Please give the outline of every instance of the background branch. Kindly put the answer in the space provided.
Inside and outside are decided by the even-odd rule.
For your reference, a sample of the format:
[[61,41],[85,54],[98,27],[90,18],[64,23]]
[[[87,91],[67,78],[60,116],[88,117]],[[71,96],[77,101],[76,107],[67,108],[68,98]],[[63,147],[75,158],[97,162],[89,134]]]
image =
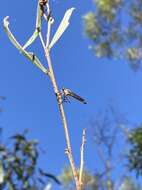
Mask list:
[[82,187],[83,185],[83,174],[84,160],[84,147],[86,140],[86,129],[83,129],[82,140],[82,142],[80,150],[80,156],[81,154],[80,163],[80,170],[79,177],[79,181]]

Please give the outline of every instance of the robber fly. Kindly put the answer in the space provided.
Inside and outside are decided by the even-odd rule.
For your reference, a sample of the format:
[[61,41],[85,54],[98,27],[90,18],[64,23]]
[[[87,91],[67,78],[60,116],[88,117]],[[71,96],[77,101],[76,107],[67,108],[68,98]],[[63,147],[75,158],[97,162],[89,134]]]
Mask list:
[[63,99],[64,102],[68,102],[67,101],[69,102],[68,97],[70,96],[76,99],[82,103],[87,104],[85,100],[81,97],[73,92],[69,89],[65,88],[62,88],[62,92],[61,92]]

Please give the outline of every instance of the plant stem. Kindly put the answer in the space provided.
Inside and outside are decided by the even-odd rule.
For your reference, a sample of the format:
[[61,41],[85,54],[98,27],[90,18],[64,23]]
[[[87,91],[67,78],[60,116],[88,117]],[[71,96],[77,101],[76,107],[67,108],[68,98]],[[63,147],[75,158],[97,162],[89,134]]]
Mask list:
[[79,177],[79,181],[82,187],[83,187],[83,174],[84,160],[84,147],[86,140],[86,129],[83,129],[82,140],[82,142],[80,150],[80,156],[81,154],[80,163],[80,168]]
[[45,55],[47,60],[49,71],[50,80],[51,80],[53,87],[57,100],[59,109],[61,116],[62,121],[64,129],[66,141],[67,148],[66,149],[66,153],[68,157],[73,174],[74,180],[75,180],[76,188],[77,190],[81,190],[81,186],[79,182],[79,179],[76,167],[75,166],[75,165],[72,152],[70,140],[68,128],[65,114],[62,101],[62,97],[60,91],[59,92],[58,87],[55,79],[54,72],[52,66],[52,64],[49,51],[48,48],[45,48]]

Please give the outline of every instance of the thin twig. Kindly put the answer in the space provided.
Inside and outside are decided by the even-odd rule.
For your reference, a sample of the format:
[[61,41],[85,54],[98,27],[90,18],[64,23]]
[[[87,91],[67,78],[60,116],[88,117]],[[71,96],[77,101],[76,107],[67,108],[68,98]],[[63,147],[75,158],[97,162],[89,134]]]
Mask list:
[[45,49],[45,54],[48,64],[50,74],[50,78],[52,83],[55,94],[57,98],[58,105],[62,120],[65,133],[66,142],[67,146],[66,153],[68,157],[71,167],[75,181],[77,190],[80,190],[80,185],[78,177],[78,175],[75,165],[72,153],[70,140],[67,124],[66,118],[62,102],[62,99],[61,94],[58,89],[55,78],[52,66],[52,64],[48,48]]
[[[48,2],[46,6],[47,8],[47,23],[48,21],[47,29],[46,42],[46,49],[49,45],[50,36],[51,30],[51,26],[54,22],[54,20],[51,15],[51,11],[49,5],[49,4]],[[48,19],[48,17],[49,17],[49,18]]]
[[51,27],[54,21],[55,20],[51,17],[50,16],[48,23],[47,31],[46,42],[46,48],[48,48],[50,39]]
[[42,32],[39,32],[39,36],[43,49],[45,50],[46,47],[44,42],[43,37],[41,33]]
[[[51,30],[52,23],[53,19],[51,16],[48,21],[48,27],[46,43],[46,47],[44,48],[45,56],[47,60],[49,70],[50,78],[53,88],[54,92],[56,96],[59,109],[63,125],[65,134],[66,144],[67,147],[65,153],[67,154],[70,164],[73,173],[74,181],[75,179],[76,188],[77,190],[81,190],[81,186],[79,182],[79,179],[77,169],[76,169],[73,157],[71,146],[69,134],[66,118],[63,106],[62,97],[62,96],[58,88],[55,77],[52,65],[51,57],[50,56],[49,41]],[[48,8],[50,12],[49,4],[48,7]]]
[[80,168],[79,177],[79,181],[82,187],[83,183],[83,175],[84,161],[84,147],[86,140],[86,129],[83,129],[82,140],[82,142],[80,150],[80,156],[81,154],[80,161]]

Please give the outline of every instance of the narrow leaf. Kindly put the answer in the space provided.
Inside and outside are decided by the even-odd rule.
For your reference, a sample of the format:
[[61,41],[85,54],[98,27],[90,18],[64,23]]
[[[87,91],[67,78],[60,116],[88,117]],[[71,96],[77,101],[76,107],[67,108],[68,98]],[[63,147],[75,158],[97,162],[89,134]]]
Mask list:
[[41,7],[38,1],[37,11],[36,22],[36,29],[40,29],[39,30],[41,29],[41,24],[42,20],[40,19],[42,19],[43,11],[42,12]]
[[22,47],[17,41],[11,32],[8,26],[9,26],[8,18],[9,18],[8,16],[4,18],[4,28],[6,33],[10,40],[17,49],[27,58],[40,69],[45,73],[47,73],[47,69],[43,66],[37,57],[32,53],[30,53],[23,49]]
[[37,29],[36,29],[33,34],[25,44],[23,47],[23,49],[25,49],[33,43],[38,36],[39,33]]
[[41,29],[41,24],[42,14],[43,14],[39,4],[39,1],[38,3],[37,9],[36,24],[36,28],[33,34],[25,44],[23,47],[23,49],[25,49],[33,43],[38,36],[39,33]]
[[49,46],[49,48],[50,50],[59,39],[65,31],[67,28],[69,24],[69,20],[71,16],[73,11],[75,8],[71,8],[67,10],[58,28],[54,36],[53,37]]

